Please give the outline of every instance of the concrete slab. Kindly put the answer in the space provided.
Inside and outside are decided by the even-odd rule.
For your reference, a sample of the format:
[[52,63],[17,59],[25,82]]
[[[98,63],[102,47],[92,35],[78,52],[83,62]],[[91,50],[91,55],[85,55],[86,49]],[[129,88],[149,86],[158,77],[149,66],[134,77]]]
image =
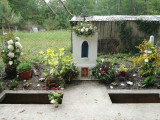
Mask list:
[[[105,86],[101,84],[96,81],[82,81],[80,82],[76,82],[66,87],[64,91],[63,90],[64,94],[63,104],[58,106],[60,107],[58,108],[53,108],[55,107],[51,104],[40,104],[27,104],[0,104],[0,120],[160,120],[160,104],[112,104],[108,95],[108,91]],[[42,91],[45,92],[47,91]]]

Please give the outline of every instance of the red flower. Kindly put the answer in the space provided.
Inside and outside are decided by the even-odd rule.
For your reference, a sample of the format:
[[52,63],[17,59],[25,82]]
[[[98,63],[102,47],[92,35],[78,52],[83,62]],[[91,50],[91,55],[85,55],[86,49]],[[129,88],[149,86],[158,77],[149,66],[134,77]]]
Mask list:
[[55,89],[60,90],[60,86]]
[[102,68],[101,71],[104,71]]
[[49,90],[49,87],[47,85],[45,89],[48,90]]
[[52,87],[51,90],[55,90],[55,87]]
[[106,73],[108,71],[108,67],[106,67],[105,69]]

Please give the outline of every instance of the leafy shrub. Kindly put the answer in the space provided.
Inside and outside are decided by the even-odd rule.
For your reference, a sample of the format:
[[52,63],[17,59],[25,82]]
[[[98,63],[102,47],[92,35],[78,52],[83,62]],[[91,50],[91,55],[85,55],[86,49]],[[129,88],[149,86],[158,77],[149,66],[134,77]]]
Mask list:
[[24,61],[22,62],[17,66],[17,70],[19,73],[29,71],[31,70],[32,66],[31,62]]
[[147,41],[144,42],[137,47],[140,51],[141,55],[137,58],[132,58],[134,65],[134,67],[138,66],[140,67],[139,70],[140,76],[141,74],[144,78],[144,82],[143,80],[142,86],[155,85],[155,76],[158,66],[160,66],[160,61],[159,63],[160,57],[160,47],[157,46],[153,47],[152,44]]
[[20,56],[24,54],[20,51],[22,51],[22,46],[20,42],[20,38],[19,37],[15,37],[15,39],[12,34],[8,33],[7,35],[3,36],[2,35],[3,45],[2,49],[0,49],[0,55],[2,58],[4,63],[9,65],[15,68],[17,67],[20,62]]
[[12,89],[16,88],[18,84],[17,81],[14,80],[9,83],[9,88]]
[[52,76],[49,78],[57,79],[61,78],[66,81],[70,81],[74,78],[75,78],[79,75],[78,68],[76,66],[76,62],[73,62],[72,56],[65,56],[64,52],[64,48],[60,48],[58,53],[55,53],[53,50],[49,49],[46,51],[46,53],[42,51],[40,53],[43,57],[41,58],[44,58],[43,61],[47,67],[49,64],[49,68],[45,71],[45,75],[48,76]]

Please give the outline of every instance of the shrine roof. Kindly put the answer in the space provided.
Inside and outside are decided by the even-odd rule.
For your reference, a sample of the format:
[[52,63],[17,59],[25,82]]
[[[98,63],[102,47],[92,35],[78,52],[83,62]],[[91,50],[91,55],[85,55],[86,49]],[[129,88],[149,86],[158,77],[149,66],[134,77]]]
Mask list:
[[[108,16],[91,16],[85,17],[86,21],[119,21],[123,20],[132,21],[138,20],[151,21],[160,21],[160,15],[141,15],[137,16],[123,15],[112,15]],[[83,21],[84,18],[81,16],[75,16],[69,21]]]

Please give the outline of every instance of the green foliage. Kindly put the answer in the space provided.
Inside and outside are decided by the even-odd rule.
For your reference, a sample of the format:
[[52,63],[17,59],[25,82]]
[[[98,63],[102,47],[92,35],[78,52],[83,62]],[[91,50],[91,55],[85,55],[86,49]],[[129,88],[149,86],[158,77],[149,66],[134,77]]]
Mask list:
[[41,51],[40,53],[42,56],[44,64],[47,66],[49,65],[49,69],[45,71],[45,75],[48,76],[53,76],[53,79],[58,78],[56,79],[60,78],[63,78],[63,80],[70,81],[74,78],[75,78],[79,75],[78,68],[76,66],[76,62],[73,62],[73,60],[72,56],[66,56],[64,53],[64,48],[60,48],[58,53],[55,53],[53,50],[49,49],[45,52]]
[[20,73],[24,72],[29,71],[32,69],[32,65],[31,62],[25,61],[21,62],[17,67],[17,71]]
[[114,70],[113,65],[107,66],[106,63],[103,62],[103,60],[97,60],[97,64],[96,67],[95,67],[91,70],[92,74],[92,76],[93,76],[97,79],[98,79],[106,83],[108,83],[112,82],[115,77],[115,68]]
[[144,80],[142,84],[143,88],[144,86],[153,85],[155,84],[155,78],[154,78],[156,74],[157,69],[160,65],[159,61],[160,59],[160,47],[157,46],[153,47],[152,44],[147,41],[145,41],[145,42],[141,44],[137,47],[140,51],[141,55],[137,58],[132,58],[134,64],[134,68],[135,67],[139,65],[140,67],[138,71],[139,71],[140,75],[142,75],[144,78]]
[[145,34],[152,35],[156,34],[158,31],[158,30],[160,23],[159,21],[149,21],[137,20],[136,22],[138,26],[138,28],[139,30],[144,32]]
[[58,91],[52,91],[54,92],[50,92],[48,95],[48,97],[50,101],[54,100],[55,103],[57,103],[63,99],[63,93],[59,93]]
[[120,64],[120,66],[118,70],[121,71],[127,72],[127,70],[128,70],[124,64]]
[[14,80],[9,83],[9,88],[12,89],[16,88],[18,84],[17,81]]

